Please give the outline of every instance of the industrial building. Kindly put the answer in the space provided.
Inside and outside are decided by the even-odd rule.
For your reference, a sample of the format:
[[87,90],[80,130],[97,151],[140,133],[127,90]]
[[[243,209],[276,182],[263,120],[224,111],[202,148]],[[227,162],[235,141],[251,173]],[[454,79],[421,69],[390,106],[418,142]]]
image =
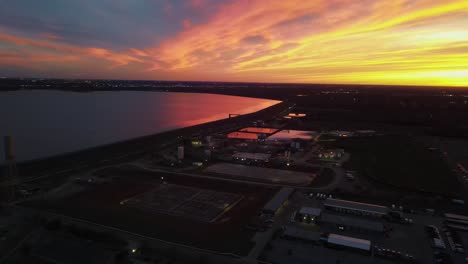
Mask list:
[[337,137],[351,137],[355,134],[353,132],[349,131],[342,131],[336,130],[338,131],[331,131],[326,134]]
[[316,134],[316,133],[312,131],[294,130],[280,130],[282,131],[276,133],[272,135],[267,138],[267,142],[290,142],[294,140],[296,140],[309,141],[313,139]]
[[243,161],[247,163],[252,162],[269,162],[269,160],[271,156],[271,154],[263,153],[257,153],[241,152],[237,152],[232,155],[233,159],[239,161]]
[[308,207],[302,207],[297,213],[296,218],[299,222],[308,223],[315,223],[320,216],[322,211],[320,208]]
[[253,127],[247,127],[239,130],[239,131],[244,132],[252,133],[265,134],[272,134],[277,132],[279,130],[275,128]]
[[281,208],[286,205],[290,197],[294,191],[294,189],[289,187],[284,187],[279,190],[267,204],[263,207],[262,212],[262,213],[267,214],[276,215]]
[[352,237],[339,235],[337,234],[329,234],[327,241],[327,245],[331,247],[341,248],[355,250],[353,251],[358,251],[363,253],[370,254],[371,252],[371,241]]
[[290,113],[286,116],[293,118],[302,118],[308,116],[304,113]]
[[460,220],[467,221],[468,223],[468,216],[461,215],[448,213],[445,213],[444,216],[446,219]]
[[178,159],[179,160],[183,160],[184,158],[184,146],[179,146],[178,149],[177,153]]
[[299,150],[304,147],[308,143],[315,137],[316,133],[312,131],[292,130],[282,130],[270,136],[264,141],[268,144],[283,145],[289,145],[291,149]]
[[329,160],[330,159],[339,159],[343,157],[345,152],[344,149],[324,149],[326,150],[322,150],[317,154],[318,158],[323,159]]
[[332,198],[327,198],[323,205],[325,209],[334,211],[363,216],[382,217],[386,216],[389,212],[389,208],[385,206],[363,203],[345,200],[336,199]]
[[236,131],[234,132],[230,132],[232,133],[227,134],[227,138],[231,139],[235,139],[252,140],[257,140],[259,139],[259,135],[255,133],[244,132],[240,132]]
[[468,231],[468,218],[467,216],[455,214],[446,213],[444,214],[445,220],[445,222],[448,227],[458,230],[464,231]]

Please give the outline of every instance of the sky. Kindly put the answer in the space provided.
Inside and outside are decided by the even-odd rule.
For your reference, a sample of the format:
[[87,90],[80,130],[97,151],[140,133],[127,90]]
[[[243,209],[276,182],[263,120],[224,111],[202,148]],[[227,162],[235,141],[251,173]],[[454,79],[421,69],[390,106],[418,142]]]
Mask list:
[[0,0],[0,77],[31,77],[170,80],[310,83],[468,86],[468,1],[462,0],[167,0]]

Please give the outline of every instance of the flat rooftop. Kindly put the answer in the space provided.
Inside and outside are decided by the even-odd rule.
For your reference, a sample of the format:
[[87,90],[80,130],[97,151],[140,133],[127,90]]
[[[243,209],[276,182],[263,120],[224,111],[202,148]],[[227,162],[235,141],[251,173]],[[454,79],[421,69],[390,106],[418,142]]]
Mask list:
[[260,167],[244,165],[240,164],[224,163],[217,163],[206,168],[205,172],[217,173],[221,174],[225,174],[233,176],[251,178],[257,180],[273,182],[278,182],[290,184],[295,185],[307,185],[311,183],[316,176],[315,174],[311,173],[301,172],[288,170],[284,170]]
[[331,198],[327,198],[324,204],[324,206],[334,207],[339,208],[352,210],[356,210],[364,212],[380,214],[387,214],[389,210],[387,207],[379,205],[370,204],[351,201],[347,200],[343,200]]
[[273,128],[255,127],[247,127],[239,130],[239,131],[244,132],[255,133],[268,134],[272,134],[278,131],[280,129]]
[[258,134],[254,133],[242,132],[235,131],[237,132],[232,132],[228,134],[227,135],[228,138],[237,139],[258,140]]
[[447,218],[455,219],[460,220],[468,221],[468,216],[455,214],[447,213],[446,213],[443,215]]
[[299,210],[299,214],[306,214],[310,216],[317,216],[321,215],[321,210],[320,208],[310,207],[303,207]]
[[371,242],[368,240],[361,239],[352,237],[344,236],[336,234],[330,234],[328,238],[328,243],[334,244],[337,245],[345,246],[358,249],[369,251],[371,247]]
[[280,130],[282,131],[276,133],[272,135],[267,138],[268,141],[287,141],[296,139],[305,140],[312,140],[316,134],[316,133],[312,131],[294,130]]

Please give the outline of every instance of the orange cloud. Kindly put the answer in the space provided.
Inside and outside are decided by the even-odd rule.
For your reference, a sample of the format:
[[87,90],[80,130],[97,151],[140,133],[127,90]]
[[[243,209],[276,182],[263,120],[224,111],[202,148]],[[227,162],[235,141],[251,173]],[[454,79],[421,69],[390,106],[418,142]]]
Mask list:
[[[468,86],[468,30],[468,0],[318,0],[314,1],[292,0],[237,0],[221,6],[216,13],[202,22],[192,23],[187,19],[178,21],[183,27],[182,31],[149,47],[114,50],[103,47],[85,47],[65,43],[63,39],[46,33],[37,38],[26,38],[0,32],[0,56],[0,64],[16,63],[28,67],[27,59],[37,64],[49,62],[79,64],[87,60],[96,60],[107,67],[99,68],[112,76],[121,77],[122,72],[128,72],[125,76],[143,78],[230,81],[389,84]],[[170,1],[165,1],[164,12],[173,21],[176,11]],[[201,8],[206,5],[205,1],[193,0],[186,3],[194,8]]]
[[468,77],[461,75],[459,69],[468,69],[468,55],[464,50],[456,49],[457,44],[468,41],[468,32],[464,27],[468,22],[468,1],[410,1],[406,0],[386,1],[354,1],[348,0],[292,1],[270,1],[267,6],[264,1],[238,1],[224,7],[207,23],[192,27],[151,50],[174,72],[212,73],[215,79],[259,81],[361,83],[433,84],[448,85],[466,85]]
[[[46,57],[48,60],[61,61],[68,61],[72,58],[77,59],[81,56],[92,57],[112,62],[112,67],[127,65],[130,63],[135,62],[143,63],[143,60],[123,52],[115,52],[107,49],[91,47],[84,47],[56,42],[52,40],[34,39],[21,37],[0,33],[0,43],[6,43],[15,45],[16,50],[20,49],[23,56],[18,56],[17,62],[22,61],[26,56],[29,61],[35,62],[44,61]],[[2,60],[0,64],[7,64],[9,61]],[[140,55],[145,54],[141,50]],[[32,49],[36,52],[31,52]],[[135,48],[133,52],[137,51]]]

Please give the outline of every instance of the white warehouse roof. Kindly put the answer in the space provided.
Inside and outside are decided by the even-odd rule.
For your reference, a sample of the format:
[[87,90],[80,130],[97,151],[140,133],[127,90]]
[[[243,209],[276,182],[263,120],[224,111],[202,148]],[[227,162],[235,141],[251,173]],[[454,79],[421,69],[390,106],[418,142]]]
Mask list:
[[387,209],[389,208],[384,206],[371,204],[355,202],[354,201],[342,200],[331,198],[329,198],[325,201],[324,206],[325,206],[338,208],[352,210],[360,211],[370,213],[380,214],[384,215],[388,213],[389,209]]
[[371,247],[371,241],[352,237],[344,236],[336,234],[329,234],[328,240],[327,243],[358,249],[369,251],[370,251]]

